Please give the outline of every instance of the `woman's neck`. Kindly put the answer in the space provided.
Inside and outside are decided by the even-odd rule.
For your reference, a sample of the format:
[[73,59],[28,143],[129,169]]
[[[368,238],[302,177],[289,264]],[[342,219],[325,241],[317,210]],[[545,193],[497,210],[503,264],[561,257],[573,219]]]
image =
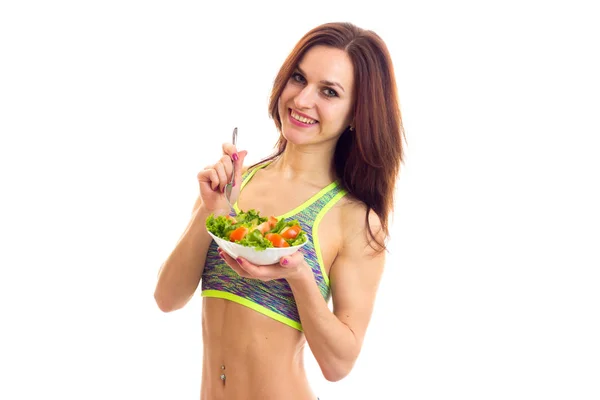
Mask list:
[[320,186],[325,185],[336,179],[333,163],[334,148],[327,149],[322,146],[316,148],[300,147],[292,145],[288,142],[284,151],[272,164],[272,169],[282,174],[284,179],[289,180],[299,180],[311,183]]

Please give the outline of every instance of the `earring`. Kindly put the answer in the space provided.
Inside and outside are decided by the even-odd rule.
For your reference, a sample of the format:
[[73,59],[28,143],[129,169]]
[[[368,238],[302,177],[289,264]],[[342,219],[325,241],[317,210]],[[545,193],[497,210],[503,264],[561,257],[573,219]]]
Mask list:
[[350,126],[349,129],[350,131],[354,131],[354,127]]

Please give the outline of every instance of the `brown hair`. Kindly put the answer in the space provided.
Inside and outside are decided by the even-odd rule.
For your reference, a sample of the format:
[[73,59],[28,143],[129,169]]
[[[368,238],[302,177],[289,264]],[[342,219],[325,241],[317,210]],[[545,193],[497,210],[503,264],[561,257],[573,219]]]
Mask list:
[[392,61],[385,43],[375,32],[357,27],[350,23],[326,23],[311,30],[303,36],[284,62],[275,79],[270,97],[269,112],[280,134],[275,154],[260,162],[277,158],[285,149],[287,141],[281,133],[281,121],[278,109],[278,100],[293,72],[306,52],[313,46],[322,45],[344,50],[349,56],[354,66],[355,93],[352,129],[347,128],[340,137],[337,143],[334,156],[334,162],[336,174],[343,188],[353,197],[365,203],[368,209],[365,217],[372,248],[372,241],[376,241],[380,251],[386,248],[385,243],[378,242],[369,223],[369,214],[372,209],[380,219],[386,239],[389,235],[388,215],[393,211],[395,184],[403,158],[402,138],[404,134]]

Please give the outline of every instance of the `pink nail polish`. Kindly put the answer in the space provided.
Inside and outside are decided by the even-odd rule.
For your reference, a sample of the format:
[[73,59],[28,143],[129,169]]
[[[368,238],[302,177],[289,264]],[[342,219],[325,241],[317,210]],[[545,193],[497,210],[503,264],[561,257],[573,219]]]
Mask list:
[[288,263],[288,259],[285,259],[285,257],[282,261],[282,265],[287,265]]
[[235,153],[232,155],[232,159],[235,161],[238,161],[239,158],[237,153]]
[[243,260],[239,257],[235,259],[237,260],[236,261],[240,264],[241,264]]

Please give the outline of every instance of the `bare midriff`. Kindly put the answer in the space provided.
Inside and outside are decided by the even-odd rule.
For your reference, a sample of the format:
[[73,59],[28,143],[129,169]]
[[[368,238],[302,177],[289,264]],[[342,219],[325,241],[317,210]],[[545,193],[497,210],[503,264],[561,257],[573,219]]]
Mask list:
[[203,343],[204,361],[202,371],[201,400],[247,400],[251,399],[272,400],[313,400],[317,397],[312,392],[304,370],[304,351],[306,342],[302,332],[259,313],[245,306],[219,298],[203,298]]

